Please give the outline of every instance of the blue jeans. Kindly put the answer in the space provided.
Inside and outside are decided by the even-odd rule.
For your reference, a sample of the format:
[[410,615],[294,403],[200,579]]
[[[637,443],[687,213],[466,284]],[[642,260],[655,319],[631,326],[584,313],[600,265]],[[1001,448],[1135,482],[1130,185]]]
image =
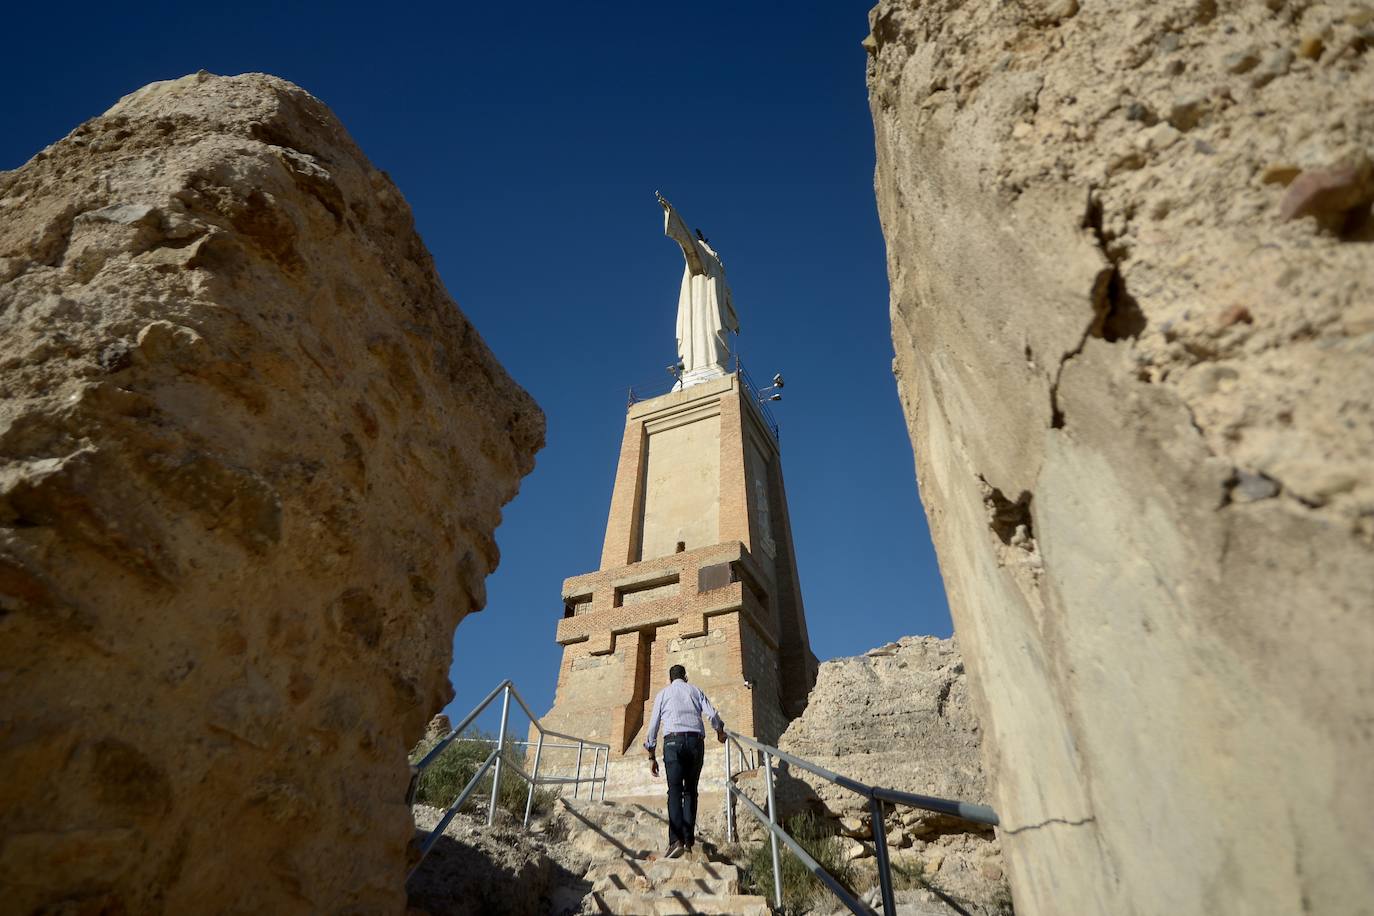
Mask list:
[[663,754],[667,781],[668,801],[669,843],[677,842],[689,847],[693,846],[698,793],[698,783],[704,759],[704,736],[699,733],[680,736],[669,736],[664,739]]

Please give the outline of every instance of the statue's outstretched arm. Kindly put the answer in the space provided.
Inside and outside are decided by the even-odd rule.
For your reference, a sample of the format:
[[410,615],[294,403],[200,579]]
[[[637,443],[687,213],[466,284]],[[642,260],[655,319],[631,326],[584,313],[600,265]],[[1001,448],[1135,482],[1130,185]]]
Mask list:
[[656,192],[656,196],[665,213],[665,234],[679,244],[682,249],[689,269],[695,274],[703,274],[707,272],[695,239],[680,215],[665,198]]

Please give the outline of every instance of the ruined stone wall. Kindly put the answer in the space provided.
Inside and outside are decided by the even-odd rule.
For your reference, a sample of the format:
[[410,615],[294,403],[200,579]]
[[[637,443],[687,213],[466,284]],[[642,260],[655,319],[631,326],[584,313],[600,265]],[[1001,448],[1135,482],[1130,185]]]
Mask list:
[[1374,780],[1371,776],[1374,627],[1374,282],[1368,153],[1374,149],[1373,15],[1365,4],[1191,0],[1119,4],[1027,0],[1017,3],[881,3],[871,16],[869,83],[878,157],[876,192],[889,254],[895,370],[916,454],[918,479],[982,719],[1018,913],[1371,912]]
[[399,912],[411,818],[405,805],[407,752],[448,697],[452,628],[484,602],[483,580],[499,560],[492,534],[543,438],[542,414],[509,378],[444,290],[397,187],[369,163],[324,104],[293,85],[261,74],[222,78],[203,73],[143,88],[0,179],[0,664],[5,679],[0,723],[0,879],[7,912]]

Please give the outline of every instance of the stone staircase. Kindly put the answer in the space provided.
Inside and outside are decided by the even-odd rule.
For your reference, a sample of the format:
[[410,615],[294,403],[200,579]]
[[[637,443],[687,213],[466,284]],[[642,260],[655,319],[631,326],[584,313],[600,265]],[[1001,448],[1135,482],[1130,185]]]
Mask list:
[[628,914],[632,916],[667,916],[671,914],[701,914],[705,916],[766,916],[771,911],[764,897],[740,893],[739,867],[719,859],[712,845],[700,838],[691,857],[661,858],[667,844],[666,813],[645,803],[622,801],[597,802],[560,800],[570,827],[568,840],[593,861],[585,877],[592,887],[583,904],[583,914]]

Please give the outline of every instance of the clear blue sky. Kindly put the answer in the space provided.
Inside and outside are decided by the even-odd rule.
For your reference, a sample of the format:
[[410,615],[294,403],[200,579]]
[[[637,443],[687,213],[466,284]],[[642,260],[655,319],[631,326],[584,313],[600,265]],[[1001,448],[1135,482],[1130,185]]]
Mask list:
[[449,290],[512,375],[533,394],[548,416],[548,443],[497,533],[503,563],[488,583],[489,607],[464,621],[455,636],[455,710],[468,708],[510,674],[539,713],[550,706],[561,651],[554,641],[562,579],[597,567],[630,384],[666,382],[682,261],[678,248],[665,237],[653,192],[659,188],[723,255],[740,317],[742,356],[755,378],[786,375],[785,399],[775,407],[802,585],[814,651],[823,659],[854,654],[906,634],[950,635],[949,614],[915,485],[911,453],[892,379],[884,250],[872,192],[873,142],[864,81],[867,0],[828,0],[809,4],[720,3],[318,4],[20,4],[5,14],[11,41],[0,67],[7,91],[0,168],[16,168],[38,150],[147,82],[205,69],[220,74],[263,70],[292,80],[329,103],[373,162],[389,173],[408,199]]

